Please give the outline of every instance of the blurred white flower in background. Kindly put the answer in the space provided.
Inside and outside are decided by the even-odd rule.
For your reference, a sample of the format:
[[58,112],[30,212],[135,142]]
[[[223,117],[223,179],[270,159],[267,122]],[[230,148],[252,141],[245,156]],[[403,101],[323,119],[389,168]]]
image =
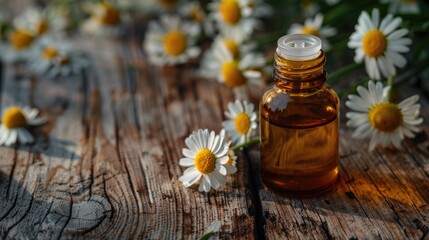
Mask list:
[[412,42],[410,38],[404,38],[408,33],[408,29],[397,29],[403,20],[399,17],[394,18],[393,15],[389,14],[380,22],[379,9],[373,9],[371,18],[365,10],[359,15],[358,23],[355,27],[356,31],[351,35],[348,44],[349,48],[355,49],[355,62],[359,63],[365,60],[366,71],[371,79],[380,80],[381,76],[388,77],[392,77],[396,75],[396,67],[403,68],[406,64],[406,58],[400,54],[405,53],[409,51],[409,46]]
[[166,15],[162,15],[160,21],[153,21],[149,23],[148,31],[146,33],[144,44],[144,48],[151,62],[156,65],[173,65],[185,63],[192,59],[194,59],[199,56],[201,50],[196,44],[197,37],[199,36],[199,29],[198,24],[189,21],[183,20],[178,16]]
[[289,32],[291,34],[298,34],[296,33],[304,34],[308,34],[313,35],[319,37],[322,41],[322,46],[323,50],[327,51],[330,49],[330,45],[328,40],[326,39],[328,38],[335,35],[337,32],[335,28],[329,27],[322,27],[323,23],[324,16],[322,14],[318,14],[312,19],[313,18],[306,19],[304,25],[298,24],[292,24],[290,29]]

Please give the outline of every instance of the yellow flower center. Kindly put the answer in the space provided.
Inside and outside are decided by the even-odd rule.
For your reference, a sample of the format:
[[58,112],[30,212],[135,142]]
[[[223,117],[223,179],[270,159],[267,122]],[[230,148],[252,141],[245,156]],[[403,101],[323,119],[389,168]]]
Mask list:
[[372,107],[368,114],[369,121],[372,126],[382,132],[387,132],[387,133],[391,132],[395,130],[402,124],[403,120],[403,116],[401,111],[397,105],[389,102],[383,102]]
[[49,27],[46,21],[43,20],[39,21],[39,22],[36,30],[38,35],[42,35],[48,31]]
[[11,35],[10,42],[14,49],[23,49],[28,47],[32,44],[35,39],[35,37],[24,31],[20,30],[15,30]]
[[159,0],[159,3],[165,7],[170,8],[174,7],[177,3],[177,0]]
[[237,132],[241,135],[243,135],[247,134],[250,128],[250,122],[251,124],[250,118],[247,113],[243,112],[241,113],[240,113],[236,116],[234,121]]
[[181,54],[186,50],[187,46],[187,38],[185,34],[183,32],[179,31],[172,31],[164,35],[163,41],[164,47],[167,54],[173,56],[177,56]]
[[320,37],[320,35],[319,31],[315,28],[309,26],[305,26],[301,29],[301,33],[304,34],[314,35],[315,36]]
[[120,23],[120,12],[109,3],[104,2],[101,6],[102,11],[101,15],[99,12],[96,16],[96,18],[101,24],[106,25],[115,25],[119,23]]
[[48,47],[44,49],[42,53],[43,57],[48,60],[51,60],[57,57],[58,55],[58,50],[54,47]]
[[219,7],[219,11],[223,21],[231,25],[234,25],[240,21],[241,17],[241,10],[239,4],[236,0],[222,0]]
[[239,57],[239,48],[237,44],[234,40],[230,39],[227,39],[223,41],[226,47],[229,51],[235,60],[236,59]]
[[212,172],[215,169],[216,157],[213,153],[213,152],[208,149],[204,148],[199,151],[196,155],[194,159],[196,169],[200,172],[204,174],[208,174]]
[[240,86],[246,84],[247,80],[240,69],[238,67],[238,63],[235,61],[228,61],[223,64],[221,69],[224,80],[226,85],[231,88],[238,86]]
[[5,112],[3,116],[2,121],[5,127],[10,129],[18,127],[23,127],[27,125],[27,121],[23,113],[20,108],[16,107],[11,107],[13,108],[10,108]]
[[377,58],[378,57],[383,54],[387,46],[387,42],[386,38],[382,32],[378,30],[371,30],[366,33],[366,34],[363,39],[362,46],[364,53],[368,56]]

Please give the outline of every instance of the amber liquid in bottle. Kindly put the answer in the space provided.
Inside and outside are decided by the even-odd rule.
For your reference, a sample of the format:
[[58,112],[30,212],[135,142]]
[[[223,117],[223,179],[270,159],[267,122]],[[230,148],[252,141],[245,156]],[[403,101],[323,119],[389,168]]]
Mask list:
[[278,192],[293,196],[313,196],[321,194],[331,189],[336,183],[339,172],[338,166],[339,150],[338,132],[339,126],[339,101],[335,92],[323,83],[326,81],[326,74],[323,68],[325,61],[324,53],[320,51],[319,55],[314,59],[302,61],[294,61],[286,59],[276,52],[275,59],[275,68],[274,73],[275,83],[268,87],[260,103],[261,161],[261,177],[266,186]]

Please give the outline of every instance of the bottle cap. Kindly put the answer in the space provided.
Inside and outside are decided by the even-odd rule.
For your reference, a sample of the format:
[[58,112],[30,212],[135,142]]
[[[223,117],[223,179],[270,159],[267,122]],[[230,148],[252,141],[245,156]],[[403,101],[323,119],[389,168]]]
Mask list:
[[280,38],[277,43],[277,47],[276,52],[282,57],[287,59],[300,61],[313,59],[319,56],[322,44],[321,39],[313,35],[303,34],[290,34]]

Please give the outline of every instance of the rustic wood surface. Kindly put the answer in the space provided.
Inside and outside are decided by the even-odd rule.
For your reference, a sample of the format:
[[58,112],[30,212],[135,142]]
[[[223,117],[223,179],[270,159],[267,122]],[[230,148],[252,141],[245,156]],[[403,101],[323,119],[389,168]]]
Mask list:
[[[238,173],[228,177],[227,184],[220,189],[207,194],[198,192],[196,188],[185,188],[178,180],[184,169],[178,165],[185,139],[194,129],[205,128],[219,131],[227,104],[234,99],[234,94],[224,86],[214,81],[200,79],[189,67],[157,68],[149,65],[138,42],[96,41],[81,39],[78,44],[91,56],[94,63],[86,77],[51,80],[22,75],[22,66],[5,65],[1,85],[1,110],[10,105],[29,105],[41,109],[43,116],[49,119],[49,124],[33,130],[39,135],[33,146],[0,147],[0,239],[69,239],[73,238],[98,239],[194,239],[201,235],[215,219],[223,223],[218,237],[224,239],[429,239],[429,124],[429,105],[422,99],[424,123],[422,132],[414,139],[405,141],[401,150],[379,149],[371,153],[367,151],[367,141],[351,140],[351,133],[342,120],[340,150],[341,179],[333,191],[317,198],[301,199],[276,195],[263,186],[259,177],[259,155],[257,145],[239,153]],[[250,100],[257,104],[259,89],[252,94]]]

